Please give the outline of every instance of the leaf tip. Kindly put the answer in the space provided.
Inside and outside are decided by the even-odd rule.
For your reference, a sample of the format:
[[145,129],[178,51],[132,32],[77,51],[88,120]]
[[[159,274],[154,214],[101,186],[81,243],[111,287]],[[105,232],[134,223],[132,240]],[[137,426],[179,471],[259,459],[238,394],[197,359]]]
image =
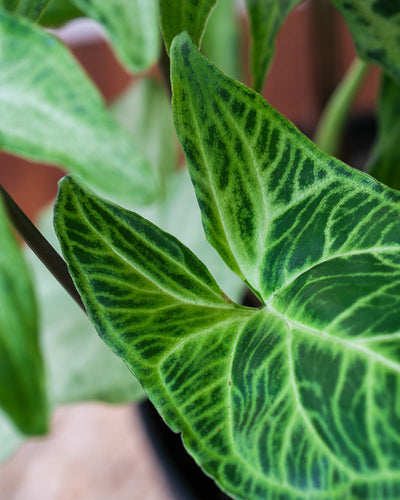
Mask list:
[[184,57],[188,55],[194,48],[194,43],[187,31],[183,31],[174,37],[170,47],[170,51],[171,57],[181,55]]

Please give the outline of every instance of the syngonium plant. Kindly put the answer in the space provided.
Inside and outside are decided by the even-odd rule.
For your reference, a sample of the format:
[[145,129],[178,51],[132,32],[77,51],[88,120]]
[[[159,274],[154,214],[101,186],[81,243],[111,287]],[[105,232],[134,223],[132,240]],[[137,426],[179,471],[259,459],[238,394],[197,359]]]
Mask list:
[[[165,213],[172,171],[153,173],[143,153],[111,118],[100,98],[56,39],[14,13],[36,19],[31,13],[47,2],[2,2],[12,15],[0,8],[0,104],[2,111],[0,142],[1,148],[37,160],[59,163],[72,172],[60,182],[53,223],[69,270],[91,322],[104,342],[126,363],[168,425],[182,435],[186,448],[199,465],[233,498],[247,500],[397,500],[400,496],[399,304],[400,300],[400,193],[323,152],[259,95],[273,51],[273,41],[284,18],[300,1],[247,0],[253,39],[252,65],[255,91],[226,75],[198,51],[208,17],[217,2],[204,0],[147,2],[115,0],[110,2],[75,0],[71,5],[58,1],[46,11],[60,20],[60,12],[85,12],[104,24],[122,61],[133,70],[152,64],[157,56],[158,33],[153,24],[159,7],[161,29],[171,61],[172,111],[176,132],[185,156],[201,214],[205,235],[224,262],[260,300],[260,308],[243,307],[229,289],[221,288],[204,263],[178,239],[120,204],[139,204],[158,196],[158,209]],[[0,405],[24,433],[38,433],[47,423],[45,387],[31,287],[2,212],[0,230],[5,243],[1,253],[0,369]],[[385,72],[379,107],[379,134],[369,165],[371,173],[398,188],[398,108],[400,75],[400,2],[371,1],[336,1],[352,32],[360,57],[379,64]],[[365,70],[359,66],[336,92],[316,136],[318,143],[331,150],[337,141],[349,103]],[[53,87],[63,78],[65,67],[70,75],[66,89]],[[136,46],[127,46],[127,26],[135,32]],[[155,51],[137,49],[150,40]],[[24,400],[33,410],[23,412]],[[31,46],[36,63],[32,69]],[[62,136],[56,136],[58,120]],[[50,58],[39,57],[45,49]]]

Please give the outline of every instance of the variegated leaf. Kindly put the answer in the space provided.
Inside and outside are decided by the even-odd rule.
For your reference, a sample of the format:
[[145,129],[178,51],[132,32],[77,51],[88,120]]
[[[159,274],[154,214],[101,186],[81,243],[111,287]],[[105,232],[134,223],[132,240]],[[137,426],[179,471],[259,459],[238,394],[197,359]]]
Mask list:
[[52,36],[27,21],[8,14],[0,7],[0,148],[31,159],[61,166],[79,176],[100,192],[126,203],[133,199],[137,202],[144,203],[154,197],[158,189],[153,171],[134,146],[128,135],[118,127],[107,111],[99,94],[64,46]]
[[142,218],[85,192],[70,178],[62,182],[56,209],[56,229],[74,279],[99,334],[129,365],[170,427],[182,432],[185,445],[198,463],[235,499],[250,500],[398,500],[400,493],[400,415],[398,393],[400,386],[400,320],[400,194],[324,154],[254,92],[226,76],[199,54],[186,33],[178,36],[171,48],[176,129],[188,160],[208,237],[228,263],[247,280],[265,303],[258,309],[243,308],[226,300],[206,269],[183,245]]
[[121,60],[130,71],[135,72],[144,70],[154,65],[158,57],[160,42],[158,23],[158,11],[157,0],[114,0],[110,1],[98,0],[71,0],[75,5],[83,12],[103,25],[110,37],[112,44]]
[[359,55],[366,60],[379,65],[394,78],[400,83],[400,0],[332,0],[335,5],[339,9],[347,23],[351,32]]

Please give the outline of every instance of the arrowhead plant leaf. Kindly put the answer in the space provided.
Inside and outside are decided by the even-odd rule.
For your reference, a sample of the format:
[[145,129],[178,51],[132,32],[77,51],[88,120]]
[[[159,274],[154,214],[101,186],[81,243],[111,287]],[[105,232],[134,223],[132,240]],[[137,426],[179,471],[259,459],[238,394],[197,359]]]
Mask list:
[[378,110],[378,135],[368,163],[368,172],[378,180],[393,188],[400,190],[400,144],[399,140],[400,136],[400,85],[392,78],[388,74],[383,74],[382,77]]
[[246,5],[249,17],[252,37],[251,60],[251,68],[253,76],[253,86],[256,91],[260,92],[262,89],[266,73],[273,57],[275,45],[275,40],[280,28],[287,16],[295,6],[299,4],[303,0],[246,0]]
[[227,300],[201,262],[184,245],[137,215],[95,197],[68,177],[61,183],[55,215],[55,227],[72,274],[96,329],[109,346],[125,360],[171,428],[182,433],[187,450],[227,493],[240,500],[397,500],[400,495],[400,416],[398,393],[400,386],[399,344],[400,340],[400,194],[323,153],[253,91],[226,76],[199,54],[187,34],[180,34],[171,46],[174,114],[177,132],[187,159],[203,217],[206,235],[225,260],[264,300],[259,310],[242,307]]
[[110,1],[98,0],[72,0],[75,5],[84,13],[103,25],[110,37],[113,46],[117,54],[126,67],[133,72],[142,71],[152,66],[157,61],[160,45],[160,40],[158,24],[158,9],[157,0],[114,0]]
[[366,60],[381,66],[383,70],[387,72],[400,83],[400,4],[399,0],[332,0],[343,16],[352,34],[359,56]]
[[58,165],[79,176],[94,188],[125,203],[133,199],[139,203],[145,203],[155,196],[157,189],[154,171],[138,152],[129,137],[116,123],[107,111],[101,97],[65,47],[51,35],[46,33],[28,21],[9,14],[0,8],[0,149],[37,161]]
[[43,362],[39,344],[38,331],[38,319],[33,289],[26,265],[16,241],[8,224],[2,198],[0,195],[0,239],[1,243],[0,258],[0,407],[10,418],[22,433],[34,435],[46,432],[47,428],[48,411]]
[[183,31],[187,30],[197,46],[199,46],[209,16],[216,4],[218,0],[159,0],[160,13],[161,19],[161,28],[166,46],[168,52],[172,41],[177,34]]

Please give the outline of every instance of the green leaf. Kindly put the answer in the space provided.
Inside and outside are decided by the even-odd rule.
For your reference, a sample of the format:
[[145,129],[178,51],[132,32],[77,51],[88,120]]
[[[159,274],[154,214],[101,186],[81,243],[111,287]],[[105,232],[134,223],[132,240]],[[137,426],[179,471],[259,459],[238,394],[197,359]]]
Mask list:
[[28,22],[8,14],[0,8],[0,114],[0,148],[13,153],[35,160],[59,165],[79,176],[96,189],[123,202],[128,202],[133,198],[138,202],[144,203],[154,197],[157,188],[154,174],[148,164],[136,150],[127,134],[118,127],[105,108],[102,99],[64,46],[53,37]]
[[34,21],[38,19],[46,8],[50,0],[0,0],[0,6],[2,6],[9,11],[17,15],[23,16],[28,18]]
[[161,27],[165,43],[168,51],[174,37],[179,33],[183,31],[188,31],[195,43],[199,46],[209,16],[216,4],[218,0],[159,0],[160,13],[161,19]]
[[[180,242],[139,216],[95,197],[82,189],[68,176],[61,182],[55,213],[55,228],[75,282],[81,293],[89,314],[100,335],[117,354],[122,357],[147,390],[149,395],[175,431],[185,427],[185,440],[194,437],[193,432],[176,411],[176,398],[196,394],[204,380],[195,378],[195,372],[201,362],[206,370],[207,383],[201,387],[199,404],[196,409],[195,398],[186,410],[195,416],[201,406],[205,411],[207,398],[218,403],[218,408],[213,410],[213,426],[223,425],[223,419],[230,413],[225,403],[229,387],[228,380],[223,372],[231,363],[232,347],[239,331],[248,319],[256,315],[256,311],[235,305],[226,299],[203,264]],[[191,363],[194,370],[188,378],[183,392],[176,382],[170,381],[175,387],[177,393],[171,396],[170,387],[164,387],[164,383],[173,373],[179,362],[179,376],[188,377],[187,369]],[[221,369],[222,376],[214,377],[215,369]],[[201,433],[201,417],[197,424]],[[211,382],[211,390],[206,386]]]
[[83,12],[74,5],[71,0],[51,0],[47,7],[40,18],[40,24],[44,26],[48,26],[55,27],[62,25],[67,22],[73,19],[84,16]]
[[383,74],[382,78],[378,110],[378,136],[374,145],[368,165],[368,172],[378,180],[393,188],[400,190],[400,87],[397,82],[387,75]]
[[97,0],[72,0],[75,5],[83,12],[103,25],[110,37],[111,42],[123,64],[132,72],[142,71],[149,68],[157,61],[160,45],[158,22],[158,11],[157,0],[115,0],[111,1]]
[[48,416],[46,391],[42,357],[39,345],[36,304],[30,279],[28,273],[27,267],[12,233],[7,223],[6,212],[0,195],[0,239],[1,243],[0,262],[0,406],[14,422],[21,432],[28,434],[43,434],[47,429],[47,422]]
[[171,107],[164,88],[154,79],[142,79],[131,86],[118,100],[114,102],[111,111],[117,121],[130,135],[142,154],[152,166],[159,179],[159,184],[165,189],[165,184],[168,178],[177,166],[178,156],[178,146],[171,114]]
[[292,9],[303,0],[246,0],[246,4],[249,17],[252,37],[251,60],[251,66],[253,77],[253,88],[261,93],[263,86],[266,73],[273,57],[275,46],[275,39],[283,22]]
[[203,53],[215,64],[222,70],[230,76],[239,79],[241,74],[241,63],[239,37],[239,21],[236,2],[231,0],[219,0],[215,8],[209,17],[201,44]]
[[400,493],[400,414],[397,395],[400,388],[399,336],[400,274],[400,194],[319,151],[316,147],[255,92],[227,77],[198,53],[186,33],[178,36],[171,49],[176,126],[186,154],[210,239],[265,300],[261,309],[243,308],[227,301],[204,266],[186,247],[139,216],[95,197],[67,178],[61,183],[55,218],[56,230],[72,275],[99,334],[129,365],[168,424],[176,431],[181,431],[187,449],[224,490],[239,500],[398,500]]
[[[400,434],[400,417],[396,401],[400,381],[398,308],[400,301],[400,195],[321,152],[292,125],[268,105],[259,95],[225,76],[199,54],[187,36],[178,35],[171,49],[174,110],[177,132],[187,158],[202,212],[207,236],[225,259],[263,298],[266,305],[253,322],[248,323],[236,345],[232,381],[235,391],[229,402],[235,405],[233,416],[228,422],[239,458],[223,486],[231,493],[242,486],[237,498],[282,498],[285,492],[288,499],[396,499],[400,490],[399,458]],[[215,462],[213,475],[217,480],[220,469]],[[202,436],[200,447],[204,447],[208,437]]]
[[[55,222],[64,253],[92,320],[103,338],[130,366],[169,425],[176,431],[182,431],[185,444],[201,466],[230,494],[239,499],[356,500],[396,499],[400,486],[400,476],[398,472],[399,420],[396,404],[400,368],[396,360],[395,344],[399,334],[353,337],[345,331],[324,332],[316,320],[303,322],[279,306],[279,300],[259,310],[243,308],[225,302],[206,270],[182,244],[139,217],[82,191],[73,181],[67,178],[61,183]],[[385,276],[398,288],[399,273],[390,269]],[[379,281],[384,264],[366,279]],[[356,283],[362,283],[361,262],[356,270],[353,262],[353,271],[358,271]],[[347,270],[344,258],[337,270]]]
[[[124,363],[111,352],[98,337],[95,330],[87,317],[33,253],[28,251],[27,256],[33,275],[39,311],[43,352],[45,360],[50,404],[53,409],[62,404],[90,401],[99,401],[109,403],[124,403],[137,401],[143,398],[144,394],[138,382],[132,377]],[[51,206],[41,216],[38,227],[47,240],[58,250],[58,242],[53,229],[53,207]]]
[[340,11],[349,27],[355,43],[358,55],[366,60],[377,64],[381,67],[400,83],[400,0],[332,0],[335,5]]

